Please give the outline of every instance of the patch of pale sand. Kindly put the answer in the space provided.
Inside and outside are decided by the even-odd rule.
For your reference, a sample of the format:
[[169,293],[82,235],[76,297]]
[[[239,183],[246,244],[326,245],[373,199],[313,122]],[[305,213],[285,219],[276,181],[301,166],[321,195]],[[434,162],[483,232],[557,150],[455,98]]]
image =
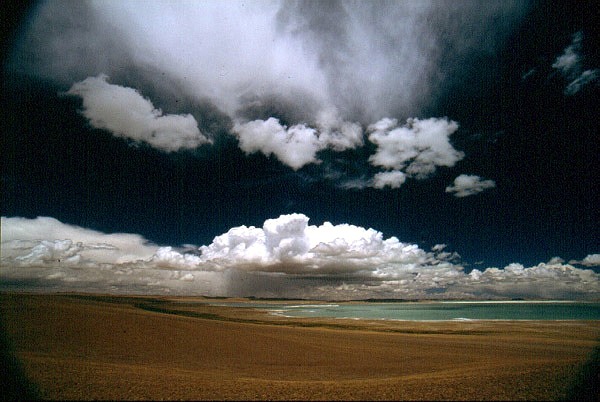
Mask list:
[[54,399],[409,399],[556,399],[563,396],[570,382],[595,346],[600,332],[600,322],[448,322],[444,323],[378,322],[315,319],[302,320],[268,316],[258,311],[205,305],[187,305],[180,300],[95,296],[2,294],[0,298],[0,307],[7,334],[26,374],[38,387],[41,396]]

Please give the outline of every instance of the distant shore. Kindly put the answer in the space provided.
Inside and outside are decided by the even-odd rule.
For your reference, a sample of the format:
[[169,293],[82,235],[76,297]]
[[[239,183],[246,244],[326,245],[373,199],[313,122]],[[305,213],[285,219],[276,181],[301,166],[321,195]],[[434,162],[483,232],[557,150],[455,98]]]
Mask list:
[[271,315],[261,310],[215,305],[222,301],[255,302],[260,300],[193,297],[18,293],[2,292],[0,296],[0,310],[4,335],[3,356],[11,362],[14,389],[27,395],[51,399],[218,399],[332,400],[417,399],[554,400],[567,397],[575,392],[574,384],[585,382],[581,376],[600,339],[600,321],[537,322],[495,321],[451,322],[414,322],[289,318]]

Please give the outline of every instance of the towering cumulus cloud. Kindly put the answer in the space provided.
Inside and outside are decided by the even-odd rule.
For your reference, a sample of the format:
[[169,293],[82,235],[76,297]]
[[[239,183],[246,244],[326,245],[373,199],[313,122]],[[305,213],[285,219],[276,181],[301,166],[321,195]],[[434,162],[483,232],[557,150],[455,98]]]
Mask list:
[[415,246],[401,243],[394,237],[384,240],[380,232],[346,224],[336,225],[326,222],[320,226],[308,225],[309,218],[301,214],[292,214],[265,221],[262,229],[241,227],[232,229],[227,233],[217,237],[211,245],[201,247],[203,260],[221,269],[239,266],[246,270],[272,271],[283,272],[290,274],[347,274],[359,272],[368,272],[372,274],[381,274],[389,268],[387,264],[400,263],[407,265],[427,264],[427,254]]
[[[446,245],[436,245],[428,252],[413,244],[402,243],[396,237],[384,238],[381,232],[348,224],[335,225],[326,222],[319,226],[309,225],[309,218],[302,214],[290,214],[266,220],[261,228],[240,226],[214,238],[213,242],[192,253],[171,247],[158,247],[133,234],[106,234],[65,224],[51,218],[2,218],[2,230],[0,284],[3,288],[94,291],[128,293],[167,293],[230,296],[289,297],[337,299],[378,298],[505,298],[509,297],[594,299],[600,297],[600,277],[594,271],[577,268],[557,258],[528,268],[516,263],[500,269],[494,267],[465,273],[457,254],[444,251]],[[599,264],[597,255],[590,255],[580,261],[570,263],[590,266]]]

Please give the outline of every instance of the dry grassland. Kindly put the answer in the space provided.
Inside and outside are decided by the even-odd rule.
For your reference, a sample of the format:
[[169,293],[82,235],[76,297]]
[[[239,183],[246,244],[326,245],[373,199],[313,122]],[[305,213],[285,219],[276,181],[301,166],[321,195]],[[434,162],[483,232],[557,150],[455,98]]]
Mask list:
[[[372,400],[377,399],[400,400],[476,400],[546,400],[563,398],[597,344],[600,333],[600,322],[436,322],[426,323],[284,318],[270,316],[255,310],[188,303],[191,299],[70,295],[0,294],[0,309],[9,352],[16,357],[25,377],[29,379],[37,396],[50,399],[181,399]],[[16,365],[13,369],[14,381],[20,380]]]

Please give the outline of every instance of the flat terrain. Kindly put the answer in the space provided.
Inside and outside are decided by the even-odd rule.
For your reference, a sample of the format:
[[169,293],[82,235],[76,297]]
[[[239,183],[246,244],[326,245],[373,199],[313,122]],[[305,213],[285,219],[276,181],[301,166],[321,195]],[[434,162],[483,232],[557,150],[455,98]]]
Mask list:
[[52,399],[268,399],[293,400],[322,399],[361,400],[386,399],[546,400],[563,398],[591,355],[600,336],[600,321],[526,322],[402,322],[283,318],[271,316],[259,311],[194,303],[208,299],[74,295],[0,294],[0,310],[5,334],[3,358],[17,357],[12,369],[13,381],[28,378],[37,396]]

